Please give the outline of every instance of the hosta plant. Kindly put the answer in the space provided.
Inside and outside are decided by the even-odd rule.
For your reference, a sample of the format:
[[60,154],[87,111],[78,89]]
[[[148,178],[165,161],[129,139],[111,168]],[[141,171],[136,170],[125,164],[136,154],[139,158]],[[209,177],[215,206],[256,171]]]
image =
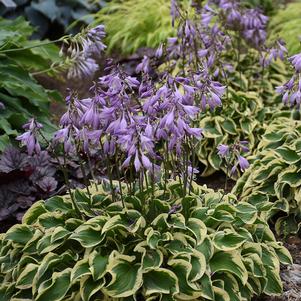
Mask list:
[[219,169],[227,172],[227,168],[223,163],[217,152],[218,145],[223,144],[229,145],[240,140],[240,141],[247,140],[250,151],[251,153],[258,143],[258,136],[264,132],[264,122],[266,111],[258,95],[254,92],[235,92],[232,90],[229,97],[224,103],[223,108],[212,111],[209,111],[201,115],[199,123],[199,127],[203,129],[203,134],[205,138],[199,141],[196,148],[196,152],[199,160],[205,167],[201,176],[209,176]]
[[257,151],[253,158],[251,166],[239,180],[233,190],[235,194],[240,195],[240,199],[253,205],[259,208],[269,206],[270,208],[267,214],[267,218],[275,222],[275,229],[278,234],[285,235],[298,232],[301,224],[301,184],[300,180],[301,168],[301,122],[299,121],[284,117],[279,116],[270,124],[262,138]]
[[229,87],[221,108],[204,112],[198,116],[199,123],[198,126],[203,129],[203,135],[206,139],[201,140],[197,145],[197,155],[199,160],[205,167],[202,172],[202,176],[208,176],[219,170],[227,171],[227,167],[218,156],[216,149],[219,144],[223,144],[230,145],[238,141],[244,140],[248,141],[249,155],[253,153],[257,147],[261,136],[264,132],[268,124],[271,117],[275,111],[282,111],[283,107],[280,102],[279,95],[275,92],[275,88],[283,83],[287,74],[284,63],[280,61],[275,62],[265,71],[261,80],[256,79],[256,74],[259,68],[258,64],[252,67],[250,62],[254,61],[253,52],[251,55],[247,56],[241,60],[249,66],[241,75],[237,71],[229,77],[228,81]]
[[182,197],[182,185],[176,182],[169,182],[166,188],[158,184],[155,188],[138,191],[134,194],[119,194],[119,199],[114,202],[105,188],[98,186],[97,191],[91,187],[92,198],[81,191],[74,192],[73,197],[78,210],[74,208],[70,197],[56,197],[36,203],[25,215],[22,224],[13,226],[7,233],[0,236],[0,301],[34,300],[38,301],[75,300],[217,300],[250,300],[255,295],[265,294],[272,295],[281,293],[282,286],[279,275],[280,263],[288,264],[292,262],[289,252],[277,241],[255,206],[242,202],[237,205],[235,195],[224,195],[194,184],[192,194]]

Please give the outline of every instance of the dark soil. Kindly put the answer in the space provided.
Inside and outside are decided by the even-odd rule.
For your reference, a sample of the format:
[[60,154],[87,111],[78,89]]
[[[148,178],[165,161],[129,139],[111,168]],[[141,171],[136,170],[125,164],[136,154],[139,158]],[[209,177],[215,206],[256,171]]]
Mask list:
[[[200,177],[197,179],[197,183],[200,185],[207,185],[208,188],[211,188],[217,191],[220,189],[225,189],[226,176],[225,175],[223,172],[217,172],[212,175],[208,177]],[[227,193],[231,192],[231,191],[235,184],[235,181],[230,179],[228,179],[226,190]]]
[[0,233],[4,233],[8,231],[12,226],[18,223],[19,223],[15,218],[11,218],[0,222]]

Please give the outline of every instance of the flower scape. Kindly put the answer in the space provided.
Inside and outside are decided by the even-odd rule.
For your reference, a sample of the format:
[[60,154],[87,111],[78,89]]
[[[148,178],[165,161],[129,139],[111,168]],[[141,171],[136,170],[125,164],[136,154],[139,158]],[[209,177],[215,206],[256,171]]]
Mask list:
[[[301,212],[300,190],[301,130],[301,53],[291,53],[286,47],[286,36],[276,36],[268,26],[290,4],[280,1],[257,1],[217,0],[195,1],[113,1],[104,1],[102,10],[82,16],[74,3],[72,18],[91,23],[80,30],[73,24],[63,24],[72,31],[54,39],[50,32],[47,40],[34,40],[32,25],[20,17],[0,20],[5,29],[0,29],[0,77],[4,77],[0,89],[0,132],[0,220],[8,225],[0,233],[0,301],[165,301],[180,300],[225,301],[280,300],[301,300],[301,282],[295,271],[301,271],[301,260],[294,252],[289,239],[300,240]],[[45,1],[45,6],[30,4],[40,13],[55,21],[63,7]],[[0,1],[8,14],[20,9],[16,1]],[[52,81],[61,85],[54,85],[60,92],[50,91],[46,82]],[[46,102],[40,103],[42,97],[49,97]],[[31,106],[24,104],[30,98]],[[27,61],[26,54],[33,57]]]

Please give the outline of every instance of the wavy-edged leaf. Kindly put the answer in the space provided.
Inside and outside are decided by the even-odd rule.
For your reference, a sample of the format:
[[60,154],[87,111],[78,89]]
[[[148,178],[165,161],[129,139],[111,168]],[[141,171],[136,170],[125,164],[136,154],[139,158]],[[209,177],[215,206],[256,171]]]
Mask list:
[[248,274],[246,269],[241,259],[239,252],[236,251],[226,252],[221,251],[214,254],[209,263],[212,272],[217,272],[224,271],[237,276],[242,282],[244,284],[246,284],[248,278]]
[[240,235],[236,232],[232,230],[228,229],[223,230],[225,231],[220,231],[216,232],[213,238],[213,242],[215,247],[220,250],[227,251],[231,251],[239,248],[246,240],[246,238]]
[[38,265],[37,264],[29,263],[24,269],[19,276],[16,282],[16,287],[23,290],[26,289],[31,288],[33,279],[38,269]]
[[151,295],[156,293],[163,294],[173,295],[179,292],[179,280],[175,274],[171,271],[167,269],[161,268],[154,268],[156,269],[151,269],[147,271],[147,272],[143,274],[143,287],[144,285],[146,292],[146,296]]
[[95,250],[91,255],[90,253],[89,260],[90,270],[92,274],[94,280],[98,280],[102,278],[105,275],[108,262],[109,258],[109,256],[103,256]]
[[61,272],[54,272],[51,278],[51,282],[49,286],[41,288],[36,298],[34,299],[37,301],[59,301],[63,299],[66,295],[71,285],[70,278],[72,268],[67,268],[69,269],[64,270]]
[[118,258],[117,257],[115,263],[111,264],[109,269],[108,267],[108,271],[112,276],[112,280],[108,285],[104,287],[105,292],[110,296],[117,298],[122,298],[130,296],[135,294],[142,285],[143,284],[142,271],[140,265]]
[[77,240],[83,247],[88,248],[96,246],[101,243],[104,239],[104,235],[101,234],[101,228],[96,226],[89,225],[83,224],[83,225],[76,229],[74,233],[70,236],[70,239]]
[[91,274],[90,267],[88,260],[88,258],[84,258],[76,263],[71,272],[71,282],[73,283],[79,279],[80,279],[83,277]]

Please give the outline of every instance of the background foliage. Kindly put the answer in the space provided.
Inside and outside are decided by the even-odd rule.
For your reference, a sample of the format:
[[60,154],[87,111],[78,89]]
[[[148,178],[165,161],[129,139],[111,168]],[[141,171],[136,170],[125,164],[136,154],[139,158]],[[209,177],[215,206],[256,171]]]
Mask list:
[[[33,29],[23,18],[19,18],[14,20],[0,19],[0,49],[7,52],[0,53],[0,100],[4,105],[0,112],[0,151],[9,143],[9,136],[13,137],[17,135],[18,131],[26,121],[34,116],[44,124],[47,133],[55,129],[49,120],[49,104],[52,99],[61,100],[61,98],[57,92],[46,90],[39,84],[31,74],[31,72],[37,72],[47,70],[52,63],[61,61],[58,53],[59,51],[57,47],[53,45],[46,45],[41,47],[31,48],[30,47],[37,45],[38,41],[28,39],[33,32]],[[28,48],[17,52],[9,52],[11,49]]]
[[156,48],[161,43],[166,41],[168,37],[174,36],[175,32],[171,25],[170,9],[170,5],[169,1],[161,0],[146,1],[142,0],[126,0],[124,1],[113,1],[107,4],[104,8],[94,15],[95,20],[94,23],[105,25],[108,37],[107,40],[108,49],[112,51],[113,50],[120,51],[124,54],[134,53],[139,47],[145,47]]
[[77,31],[80,26],[89,24],[93,19],[90,14],[100,9],[104,5],[106,1],[99,0],[95,1],[91,0],[70,0],[66,1],[58,0],[13,0],[16,6],[9,9],[0,4],[0,15],[7,18],[14,18],[18,16],[24,16],[37,30],[34,34],[34,38],[43,38],[48,37],[53,38],[57,38],[66,33],[68,27],[74,22],[78,24],[72,31]]
[[270,31],[270,38],[273,39],[280,37],[286,41],[289,52],[292,55],[300,51],[300,40],[299,40],[301,29],[300,19],[301,9],[301,2],[296,0],[296,3],[289,3],[285,9],[279,10],[275,16],[271,20],[269,25]]

